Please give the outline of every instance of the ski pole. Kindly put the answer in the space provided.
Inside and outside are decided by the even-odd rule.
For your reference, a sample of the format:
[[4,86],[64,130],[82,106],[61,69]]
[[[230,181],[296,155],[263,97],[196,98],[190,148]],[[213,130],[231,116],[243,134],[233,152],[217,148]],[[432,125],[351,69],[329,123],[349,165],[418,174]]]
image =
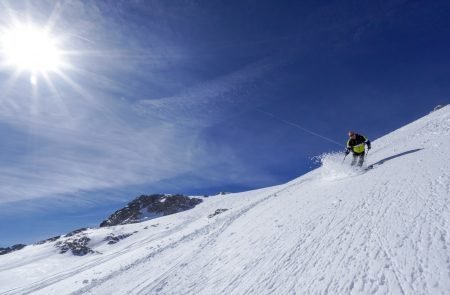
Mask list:
[[367,163],[369,151],[368,149],[367,152],[365,154],[365,160],[364,158],[365,163]]
[[343,164],[348,154],[347,153],[344,157],[343,162],[342,160],[342,164]]

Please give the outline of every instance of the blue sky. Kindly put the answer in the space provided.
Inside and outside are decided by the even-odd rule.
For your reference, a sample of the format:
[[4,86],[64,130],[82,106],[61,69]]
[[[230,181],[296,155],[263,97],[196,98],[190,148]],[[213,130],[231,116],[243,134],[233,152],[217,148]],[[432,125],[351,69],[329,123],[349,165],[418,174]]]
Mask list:
[[7,28],[11,22],[32,22],[35,26],[48,27],[64,52],[66,64],[59,72],[36,76],[37,84],[30,83],[30,73],[0,66],[0,130],[3,139],[0,145],[0,246],[32,242],[80,227],[97,225],[109,214],[140,194],[163,193],[212,194],[221,191],[240,191],[278,184],[294,178],[314,168],[312,157],[342,147],[286,123],[290,122],[335,141],[345,143],[348,129],[356,130],[374,139],[426,114],[436,105],[448,103],[450,86],[450,26],[449,1],[123,1],[2,1],[0,12],[0,28]]

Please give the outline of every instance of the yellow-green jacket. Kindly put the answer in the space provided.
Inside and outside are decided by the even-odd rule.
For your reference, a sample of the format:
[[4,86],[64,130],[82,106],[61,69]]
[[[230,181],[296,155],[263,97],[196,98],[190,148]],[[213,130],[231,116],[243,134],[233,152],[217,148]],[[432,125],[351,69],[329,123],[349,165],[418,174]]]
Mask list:
[[362,154],[365,152],[365,146],[367,143],[367,146],[370,150],[371,145],[370,140],[363,136],[364,135],[357,134],[356,135],[355,139],[350,138],[347,142],[347,149],[357,155]]

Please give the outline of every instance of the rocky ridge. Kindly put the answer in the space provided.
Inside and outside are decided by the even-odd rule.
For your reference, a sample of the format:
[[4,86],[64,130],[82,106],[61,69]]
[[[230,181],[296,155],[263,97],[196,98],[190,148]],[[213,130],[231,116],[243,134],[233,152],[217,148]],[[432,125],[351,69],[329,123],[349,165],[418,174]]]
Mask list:
[[[178,194],[173,195],[159,194],[142,195],[129,203],[123,208],[116,211],[100,224],[100,227],[129,224],[140,222],[167,215],[173,214],[191,209],[202,202],[204,200],[197,198],[192,198]],[[96,252],[88,247],[91,240],[86,233],[89,228],[79,228],[61,236],[56,236],[34,243],[35,246],[50,243],[54,243],[54,247],[58,250],[61,255],[68,252],[76,256],[82,256]],[[137,232],[120,234],[116,235],[112,233],[106,236],[103,241],[110,245],[117,243],[127,238]],[[0,248],[0,255],[4,255],[16,251],[20,250],[28,245],[18,244],[4,248]]]
[[151,195],[142,195],[129,203],[122,209],[118,210],[101,223],[100,227],[119,225],[135,223],[159,217],[173,214],[191,209],[202,202],[202,199],[196,198],[192,198],[178,194],[173,195],[157,194]]

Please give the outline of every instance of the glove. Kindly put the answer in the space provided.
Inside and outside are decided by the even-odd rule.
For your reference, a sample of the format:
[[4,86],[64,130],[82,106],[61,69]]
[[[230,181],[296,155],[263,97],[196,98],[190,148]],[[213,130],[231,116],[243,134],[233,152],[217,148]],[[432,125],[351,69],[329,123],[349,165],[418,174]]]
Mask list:
[[371,144],[369,140],[366,144],[367,144],[367,147],[369,151],[371,148]]
[[345,155],[347,156],[350,152],[348,149],[345,151]]

